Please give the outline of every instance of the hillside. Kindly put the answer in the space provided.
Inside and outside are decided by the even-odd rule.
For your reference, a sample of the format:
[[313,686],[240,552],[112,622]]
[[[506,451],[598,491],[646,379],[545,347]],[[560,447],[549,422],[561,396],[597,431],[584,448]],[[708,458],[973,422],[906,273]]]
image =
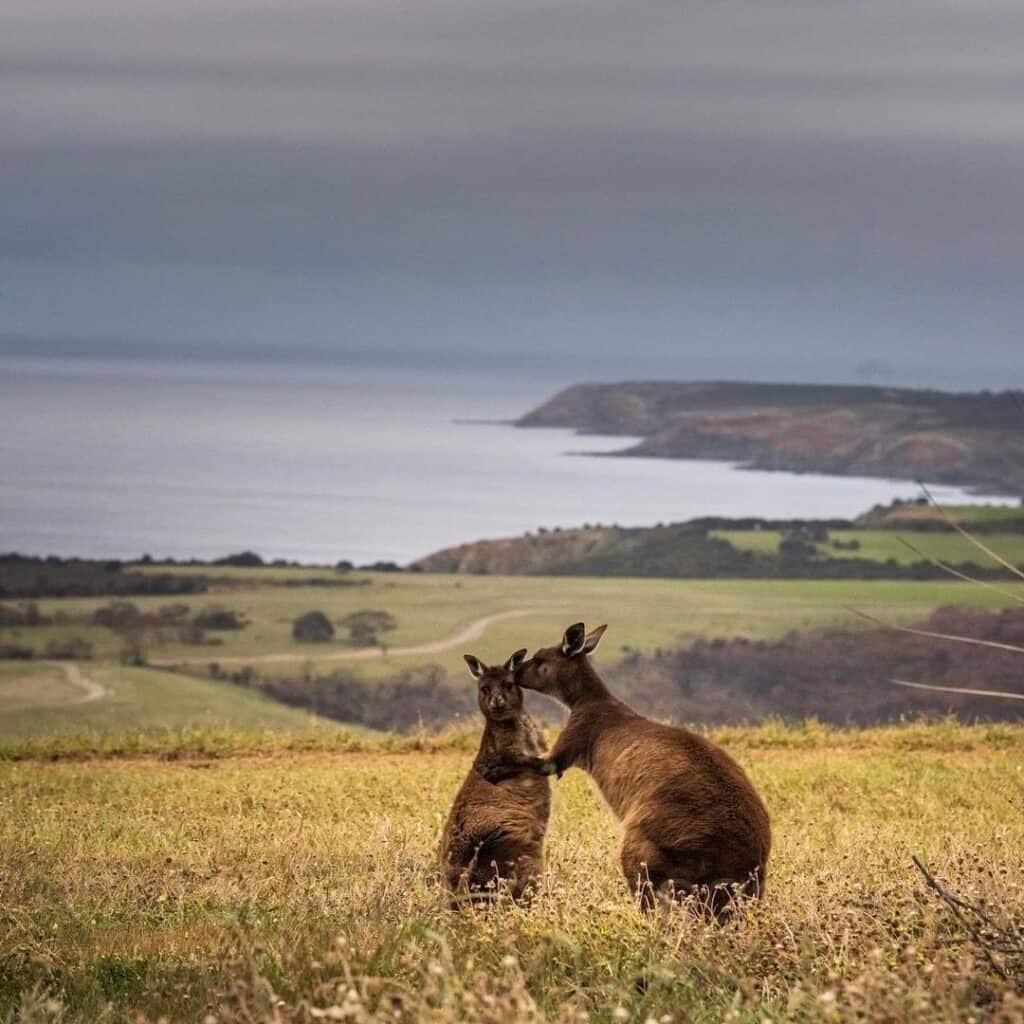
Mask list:
[[0,663],[0,739],[57,733],[147,729],[232,728],[236,729],[301,731],[314,729],[321,723],[311,715],[292,709],[257,692],[246,691],[225,682],[193,678],[146,668],[84,663],[81,672],[97,688],[96,699],[83,699],[77,693],[60,691],[50,677],[58,669],[75,663]]
[[[567,530],[546,530],[517,537],[483,540],[438,551],[412,564],[412,570],[435,573],[688,578],[891,579],[944,579],[947,573],[931,560],[935,559],[968,569],[972,575],[999,578],[1008,575],[945,524],[931,520],[893,529],[883,525],[863,530],[846,521],[813,521],[731,520],[714,518],[647,527],[593,526]],[[1019,531],[1019,519],[1006,520],[1003,531],[987,533],[985,542],[1005,558],[1024,565],[1024,533]],[[913,538],[912,547],[904,545],[903,532]]]
[[[633,556],[622,554],[618,576],[395,573],[359,574],[362,586],[282,585],[309,570],[239,569],[229,582],[210,577],[208,591],[175,598],[147,594],[127,600],[81,597],[0,602],[0,679],[0,737],[120,730],[191,729],[198,725],[248,729],[317,729],[303,712],[373,728],[413,730],[475,715],[474,692],[461,657],[466,651],[499,661],[521,646],[532,650],[555,641],[569,621],[610,622],[601,662],[616,690],[660,716],[711,722],[812,714],[834,721],[882,720],[906,711],[1017,718],[1024,707],[891,689],[880,677],[891,660],[908,680],[1018,691],[1016,660],[966,648],[939,664],[938,653],[892,632],[876,635],[846,609],[866,609],[888,624],[924,623],[938,607],[954,604],[991,612],[993,619],[945,623],[945,631],[1022,644],[1022,624],[997,615],[1015,602],[1006,582],[993,589],[940,580],[628,578],[621,574]],[[343,623],[363,608],[386,614],[397,624],[375,645],[355,644]],[[316,608],[337,627],[333,640],[317,643],[295,640],[291,623]],[[864,553],[887,558],[892,531],[836,527],[816,550],[856,531]],[[705,535],[725,527],[720,520],[694,539],[695,550],[713,550],[757,565],[774,554],[743,551]],[[638,555],[657,560],[684,551],[667,526]],[[531,540],[537,549],[560,555],[561,537],[571,551],[582,540],[552,532]],[[737,542],[777,541],[780,534],[740,521]],[[923,549],[961,540],[947,531],[912,534]],[[1009,556],[1024,534],[990,534],[985,540]],[[611,561],[619,556],[608,546],[588,556]]]
[[616,454],[626,455],[739,461],[750,468],[928,480],[1008,494],[1024,494],[1024,399],[1019,392],[953,394],[935,391],[865,387],[712,382],[629,382],[617,384],[580,384],[565,390],[518,420],[519,427],[568,427],[584,433],[643,437],[643,441]]

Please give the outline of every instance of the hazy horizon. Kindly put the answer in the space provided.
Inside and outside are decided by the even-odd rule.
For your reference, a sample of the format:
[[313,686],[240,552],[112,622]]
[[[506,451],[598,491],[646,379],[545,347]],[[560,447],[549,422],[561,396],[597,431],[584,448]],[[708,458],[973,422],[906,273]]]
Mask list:
[[968,369],[905,358],[898,361],[846,360],[823,366],[809,366],[797,357],[788,362],[770,355],[741,362],[708,352],[696,358],[650,357],[645,359],[629,353],[601,353],[583,358],[566,353],[524,354],[467,352],[456,350],[407,351],[341,350],[331,347],[288,344],[229,347],[204,342],[34,338],[0,336],[0,364],[37,363],[70,369],[92,365],[180,365],[184,362],[200,367],[242,367],[352,371],[392,368],[397,372],[444,370],[468,377],[484,377],[499,384],[503,373],[518,386],[530,388],[524,395],[525,411],[564,388],[581,383],[604,383],[648,380],[671,381],[724,381],[826,385],[859,385],[958,392],[1024,390],[1024,378],[1008,375],[1006,365],[973,365]]
[[[443,547],[531,530],[602,522],[634,527],[703,516],[847,518],[896,497],[911,498],[921,493],[913,481],[738,470],[723,461],[592,457],[570,453],[619,451],[633,443],[629,437],[575,436],[571,430],[520,429],[504,424],[536,405],[526,377],[447,375],[440,369],[403,372],[390,367],[336,370],[313,367],[142,364],[0,359],[0,402],[11,424],[0,450],[0,551],[100,557],[217,558],[242,549],[307,563],[410,561]],[[935,492],[954,505],[968,496],[960,488],[938,487]]]

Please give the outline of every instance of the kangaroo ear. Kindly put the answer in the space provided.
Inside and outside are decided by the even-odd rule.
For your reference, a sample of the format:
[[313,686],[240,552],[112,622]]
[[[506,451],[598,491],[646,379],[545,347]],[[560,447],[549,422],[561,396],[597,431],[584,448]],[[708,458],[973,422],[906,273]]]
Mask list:
[[586,636],[582,649],[584,653],[590,654],[597,646],[607,628],[607,623],[596,628]]
[[504,665],[505,670],[510,672],[514,671],[522,664],[526,657],[528,650],[524,648],[517,651],[511,655]]
[[566,629],[563,638],[561,649],[563,655],[570,657],[580,653],[583,651],[586,638],[586,629],[584,623],[577,622]]
[[474,656],[470,654],[465,654],[464,658],[474,679],[479,679],[486,671],[486,666]]

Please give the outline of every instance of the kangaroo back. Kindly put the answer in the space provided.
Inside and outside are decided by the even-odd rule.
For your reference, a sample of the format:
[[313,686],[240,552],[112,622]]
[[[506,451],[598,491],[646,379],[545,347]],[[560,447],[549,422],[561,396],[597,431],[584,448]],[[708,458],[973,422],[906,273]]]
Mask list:
[[590,772],[603,796],[625,826],[621,860],[625,876],[647,905],[667,891],[707,895],[717,916],[738,892],[759,896],[763,890],[771,844],[770,821],[762,800],[740,765],[718,746],[693,732],[649,720],[612,696],[586,657],[599,643],[604,627],[587,634],[582,622],[568,628],[560,646],[540,650],[516,673],[519,685],[551,695],[569,706],[570,717],[543,769],[559,774],[576,765]]

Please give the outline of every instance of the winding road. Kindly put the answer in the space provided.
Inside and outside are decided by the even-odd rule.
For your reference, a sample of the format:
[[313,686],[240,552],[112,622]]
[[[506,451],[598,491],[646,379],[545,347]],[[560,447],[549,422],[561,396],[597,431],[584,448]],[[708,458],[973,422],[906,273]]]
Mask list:
[[[384,657],[384,651],[379,647],[372,647],[329,652],[324,654],[312,653],[305,647],[299,650],[258,655],[219,657],[215,655],[172,659],[150,659],[149,664],[153,666],[170,666],[188,664],[209,664],[212,660],[221,665],[230,664],[267,664],[305,660],[313,660],[317,662],[366,660]],[[442,640],[419,645],[387,648],[387,656],[398,657],[439,653],[480,638],[489,626],[500,621],[537,614],[534,609],[515,609],[479,618]]]

